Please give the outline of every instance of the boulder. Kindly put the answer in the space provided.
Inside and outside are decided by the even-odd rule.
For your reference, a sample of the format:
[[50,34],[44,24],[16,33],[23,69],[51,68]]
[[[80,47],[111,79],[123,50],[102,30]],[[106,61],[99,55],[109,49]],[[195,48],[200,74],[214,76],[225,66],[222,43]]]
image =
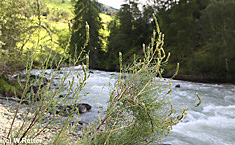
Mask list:
[[[75,110],[78,109],[80,114],[88,112],[92,107],[88,104],[84,103],[78,103],[80,104],[75,104],[75,106],[73,105],[69,105],[64,109],[65,106],[58,106],[58,109],[56,110],[56,114],[60,113],[60,115],[64,116],[68,116],[69,114],[74,112],[73,108],[73,106]],[[52,111],[51,114],[53,114]]]
[[84,103],[80,103],[82,104],[78,104],[78,106],[77,106],[79,110],[79,113],[82,113],[80,114],[88,112],[92,107],[88,104]]
[[180,88],[180,84],[178,84],[174,87],[179,88]]

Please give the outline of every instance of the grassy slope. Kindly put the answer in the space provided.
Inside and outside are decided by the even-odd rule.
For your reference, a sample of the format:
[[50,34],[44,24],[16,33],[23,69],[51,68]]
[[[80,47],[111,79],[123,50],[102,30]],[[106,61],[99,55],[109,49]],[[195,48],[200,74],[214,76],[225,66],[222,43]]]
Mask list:
[[73,7],[72,4],[70,0],[65,0],[65,3],[62,3],[62,0],[45,0],[47,5],[47,7],[52,8],[56,8],[65,10],[70,11],[74,8]]
[[[71,4],[70,0],[65,0],[65,3],[62,3],[62,0],[44,0],[45,4],[49,9],[50,12],[48,16],[47,17],[43,16],[41,16],[42,24],[43,24],[48,27],[51,31],[51,32],[53,39],[53,43],[50,42],[50,37],[48,33],[45,29],[41,29],[40,34],[40,44],[43,46],[47,46],[48,49],[46,51],[45,47],[40,47],[43,49],[37,50],[33,50],[34,52],[39,53],[43,52],[48,53],[47,51],[50,51],[51,48],[57,53],[61,54],[63,51],[58,44],[58,35],[57,35],[59,32],[68,33],[68,26],[67,21],[73,17],[73,14],[71,10],[72,8],[72,2]],[[38,38],[38,31],[36,31],[30,36],[27,37],[31,37],[27,44],[25,46],[25,51],[29,49],[31,49],[35,48],[35,45]],[[59,14],[63,12],[64,12],[68,14],[65,20],[62,16],[61,16],[58,21],[51,20],[56,17],[58,16],[54,15],[58,12]],[[36,17],[30,18],[33,20],[37,23],[37,21],[38,21]],[[43,6],[41,14],[42,12],[46,10]],[[19,47],[23,44],[18,44],[18,48]],[[40,58],[36,58],[36,60],[38,59]],[[32,24],[35,25],[37,24]]]
[[[43,45],[42,46],[46,45],[49,49],[45,50],[43,46],[41,50],[34,50],[34,52],[39,53],[43,52],[46,53],[52,48],[55,52],[60,54],[63,53],[63,49],[58,45],[58,32],[62,34],[64,33],[68,33],[68,26],[67,21],[68,19],[72,19],[74,15],[73,16],[72,10],[73,12],[73,6],[70,0],[65,0],[65,3],[62,3],[62,0],[45,0],[45,5],[49,8],[50,12],[49,16],[46,17],[42,16],[42,23],[49,27],[52,32],[53,39],[53,43],[50,43],[50,38],[46,30],[42,29],[41,31],[40,38],[44,38],[39,42]],[[103,26],[104,29],[100,30],[100,33],[103,44],[102,48],[105,52],[107,49],[107,37],[109,36],[109,32],[107,27],[109,22],[113,19],[112,18],[111,16],[100,13],[100,16],[102,20]],[[48,17],[56,17],[52,15],[57,12],[64,12],[64,11],[70,14],[68,18],[67,16],[65,20],[62,16],[58,22],[52,20]],[[25,48],[29,48],[30,49],[34,47],[35,47],[36,41],[38,38],[37,31],[35,31],[35,32],[31,37],[30,41],[25,45]],[[31,19],[35,19],[36,22],[38,18],[33,18]],[[20,47],[23,44],[19,44]],[[37,58],[38,60],[41,58]]]
[[[104,51],[106,51],[107,45],[107,38],[109,35],[108,27],[107,27],[109,22],[112,20],[112,17],[108,15],[100,13],[100,16],[102,20],[103,26],[104,29],[100,30],[100,34],[102,39],[103,46],[102,47]],[[60,10],[70,11],[72,14],[73,8],[73,6],[70,0],[65,0],[65,3],[62,3],[62,0],[46,0],[47,3],[46,3],[49,8],[52,8]],[[59,28],[57,23],[56,25],[53,25],[60,29],[61,26],[59,26]]]
[[[36,30],[33,34],[26,36],[26,39],[30,39],[29,40],[24,47],[24,51],[33,51],[36,57],[36,61],[42,61],[42,57],[37,54],[41,54],[48,55],[51,49],[56,53],[62,54],[63,53],[63,49],[58,45],[58,33],[63,34],[68,33],[68,24],[64,22],[68,21],[64,19],[59,20],[58,22],[50,20],[46,17],[42,16],[42,24],[46,26],[51,30],[53,39],[53,42],[51,43],[49,34],[46,30],[42,28],[40,32],[40,42],[41,48],[40,46],[38,50],[35,50],[37,41],[38,39],[38,30]],[[46,2],[46,6],[50,8],[51,9],[55,9],[59,11],[61,10],[68,11],[72,14],[72,16],[70,19],[73,17],[73,14],[71,11],[72,7],[72,3],[70,1],[66,0],[64,4],[61,3],[61,0],[45,0]],[[107,43],[107,37],[109,36],[109,32],[107,27],[109,22],[113,19],[112,18],[111,16],[100,13],[100,16],[102,20],[103,26],[104,29],[100,30],[100,34],[103,42],[103,46],[102,47],[104,51],[106,51]],[[14,90],[17,88],[14,86],[12,86],[5,81],[5,79],[1,78],[0,79],[0,93],[6,93],[10,95],[14,95]],[[28,25],[35,26],[38,21],[36,17],[29,18],[35,22],[30,24]],[[20,43],[18,45],[19,49],[24,44]]]

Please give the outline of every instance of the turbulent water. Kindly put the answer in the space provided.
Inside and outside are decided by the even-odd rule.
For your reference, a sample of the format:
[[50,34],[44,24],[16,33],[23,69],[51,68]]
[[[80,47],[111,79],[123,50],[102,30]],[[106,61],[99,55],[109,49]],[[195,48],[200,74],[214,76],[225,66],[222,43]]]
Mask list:
[[[200,106],[188,112],[188,114],[184,120],[174,126],[170,134],[164,141],[165,144],[180,145],[235,145],[235,85],[219,84],[207,84],[173,80],[172,82],[173,84],[171,96],[173,104],[179,106],[192,107],[198,103],[196,92],[201,96],[202,102]],[[113,85],[116,79],[116,73],[93,70],[92,71],[86,85],[80,95],[88,94],[85,96],[80,98],[78,102],[89,103],[92,107],[90,112],[80,115],[80,119],[88,122],[96,118],[100,109],[104,110],[106,107],[106,102],[108,101],[110,90],[110,85]],[[76,76],[77,72],[73,70],[73,74],[69,76],[68,80],[71,80],[73,76]],[[61,70],[65,73],[70,70],[65,68]],[[59,74],[55,77],[59,78],[63,76],[63,74]],[[179,84],[180,88],[173,87]],[[38,71],[33,71],[34,73],[38,73]],[[51,70],[47,70],[48,74]],[[75,82],[79,81],[75,78]],[[80,71],[78,67],[76,70]]]

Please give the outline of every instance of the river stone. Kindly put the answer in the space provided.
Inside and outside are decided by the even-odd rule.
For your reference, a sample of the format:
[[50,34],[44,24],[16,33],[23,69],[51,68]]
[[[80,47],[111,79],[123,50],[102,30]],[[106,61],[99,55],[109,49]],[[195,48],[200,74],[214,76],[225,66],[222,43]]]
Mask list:
[[78,103],[80,104],[75,104],[75,107],[74,105],[69,105],[65,108],[64,107],[66,106],[58,106],[58,110],[57,108],[56,113],[57,115],[60,111],[61,112],[60,115],[64,116],[68,116],[71,112],[72,110],[73,112],[73,106],[74,106],[74,107],[79,109],[79,112],[80,114],[88,112],[92,107],[88,104],[84,103]]
[[180,84],[178,84],[174,87],[179,88],[180,88]]
[[88,112],[92,107],[88,104],[84,103],[81,103],[80,105],[79,103],[77,107],[79,108],[79,113],[82,113],[80,114]]

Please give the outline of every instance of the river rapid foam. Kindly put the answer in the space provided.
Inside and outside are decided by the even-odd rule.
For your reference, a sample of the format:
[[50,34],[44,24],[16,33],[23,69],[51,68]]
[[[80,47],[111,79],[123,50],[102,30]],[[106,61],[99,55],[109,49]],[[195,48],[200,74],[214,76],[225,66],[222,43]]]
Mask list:
[[[196,92],[201,96],[202,102],[200,106],[192,110],[188,111],[188,115],[185,117],[183,121],[175,125],[169,136],[164,140],[164,143],[174,145],[235,145],[235,86],[227,84],[208,84],[188,82],[186,81],[172,80],[172,91],[171,96],[173,105],[178,106],[192,107],[198,103]],[[94,70],[91,70],[90,77],[87,81],[87,85],[86,85],[80,95],[87,95],[80,98],[79,102],[85,103],[89,103],[92,107],[90,112],[80,115],[81,119],[88,122],[93,120],[97,118],[99,110],[105,110],[109,97],[110,89],[110,85],[113,85],[117,78],[117,73]],[[71,80],[73,76],[76,76],[76,71],[82,72],[79,67],[68,77],[68,80]],[[61,68],[64,74],[70,70],[67,68]],[[34,69],[32,73],[37,74],[41,71],[35,70]],[[63,74],[58,74],[56,77],[61,78]],[[179,84],[180,86],[179,88],[173,87]],[[47,74],[51,72],[51,70],[47,70]],[[79,79],[75,77],[75,83]]]

